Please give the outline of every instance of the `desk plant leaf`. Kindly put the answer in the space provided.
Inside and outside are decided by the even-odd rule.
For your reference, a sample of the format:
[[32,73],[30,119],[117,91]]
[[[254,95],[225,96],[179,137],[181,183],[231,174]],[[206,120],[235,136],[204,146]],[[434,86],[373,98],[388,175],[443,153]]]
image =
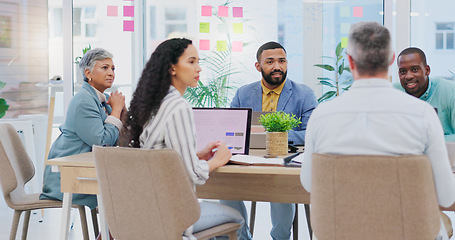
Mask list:
[[323,94],[318,100],[318,102],[322,102],[331,99],[336,96],[340,95],[343,92],[349,89],[352,83],[352,79],[349,78],[341,83],[340,82],[341,77],[344,76],[345,72],[351,73],[350,72],[349,66],[346,66],[344,57],[342,54],[344,49],[345,48],[341,47],[341,41],[337,46],[335,52],[335,57],[322,56],[325,58],[331,59],[335,61],[335,65],[325,64],[315,64],[314,66],[318,67],[330,72],[333,72],[335,77],[334,79],[329,77],[322,77],[316,78],[319,80],[319,84],[325,86],[329,87],[331,89]]
[[266,114],[261,116],[259,120],[259,122],[263,125],[267,132],[285,132],[292,129],[293,128],[298,126],[301,122],[294,114],[290,114],[280,111],[279,112],[275,112]]
[[[7,109],[8,111],[9,106],[6,101],[5,99],[1,98],[0,99],[0,118],[4,117],[6,113]],[[1,82],[0,83],[0,89],[2,89],[6,84],[7,83]]]

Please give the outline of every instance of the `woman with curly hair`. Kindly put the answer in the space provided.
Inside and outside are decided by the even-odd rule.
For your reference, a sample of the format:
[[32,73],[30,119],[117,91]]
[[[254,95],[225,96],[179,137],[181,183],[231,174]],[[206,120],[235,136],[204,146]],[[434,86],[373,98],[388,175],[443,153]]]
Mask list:
[[[160,44],[152,54],[143,71],[130,104],[129,116],[123,133],[128,145],[136,148],[159,149],[168,148],[176,150],[181,156],[185,167],[190,178],[195,185],[203,185],[208,178],[211,171],[226,164],[231,156],[231,152],[223,142],[213,142],[197,153],[194,121],[192,108],[188,101],[182,97],[187,87],[196,87],[198,83],[200,70],[198,52],[189,39],[168,39]],[[234,209],[224,205],[206,202],[201,202],[201,217],[193,226],[192,231],[186,231],[184,235],[189,237],[193,232],[197,232],[228,222],[244,223],[242,216]]]

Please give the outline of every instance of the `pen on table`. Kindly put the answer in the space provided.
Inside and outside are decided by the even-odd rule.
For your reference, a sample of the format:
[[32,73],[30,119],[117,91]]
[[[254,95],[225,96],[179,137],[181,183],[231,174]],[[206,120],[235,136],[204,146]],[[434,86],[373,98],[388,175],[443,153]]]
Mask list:
[[284,158],[284,162],[286,163],[290,163],[292,160],[294,158],[301,154],[303,152],[298,152],[296,153]]
[[[212,152],[216,152],[218,149],[219,148],[214,148],[213,147]],[[231,144],[227,144],[226,146],[227,148],[228,146],[229,150],[232,145]]]

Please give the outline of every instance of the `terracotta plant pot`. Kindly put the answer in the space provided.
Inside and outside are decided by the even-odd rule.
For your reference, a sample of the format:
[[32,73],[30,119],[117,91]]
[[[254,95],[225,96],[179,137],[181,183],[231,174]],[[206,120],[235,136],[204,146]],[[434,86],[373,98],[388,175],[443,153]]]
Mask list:
[[286,132],[267,132],[266,135],[266,150],[268,155],[275,155],[277,156],[282,155],[286,155],[288,152],[288,133]]

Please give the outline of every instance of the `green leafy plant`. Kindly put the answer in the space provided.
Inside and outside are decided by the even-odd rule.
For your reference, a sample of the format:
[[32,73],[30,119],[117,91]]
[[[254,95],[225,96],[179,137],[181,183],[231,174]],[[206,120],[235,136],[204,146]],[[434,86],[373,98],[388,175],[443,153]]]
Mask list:
[[231,75],[238,73],[233,67],[231,63],[231,51],[219,52],[212,51],[210,55],[200,59],[201,65],[205,65],[211,71],[211,75],[205,84],[201,81],[198,82],[198,86],[194,88],[188,88],[184,96],[194,107],[226,107],[228,104],[229,89],[230,91],[236,88],[229,86],[229,80]]
[[[7,109],[8,111],[9,106],[6,101],[5,99],[1,98],[0,99],[0,118],[4,117],[5,116]],[[3,87],[7,84],[5,83],[0,81],[0,89],[5,88]]]
[[335,61],[335,65],[325,64],[315,64],[314,66],[318,67],[331,72],[334,72],[335,78],[323,77],[316,78],[319,80],[319,84],[328,87],[333,90],[325,92],[319,99],[318,97],[318,102],[322,102],[333,98],[339,95],[343,92],[349,89],[352,83],[352,78],[348,78],[348,79],[341,83],[339,82],[342,76],[346,72],[350,73],[349,65],[345,65],[345,60],[343,54],[344,49],[341,45],[341,41],[337,46],[335,52],[335,58],[326,56],[322,57],[331,59]]
[[270,113],[260,116],[259,122],[263,125],[267,132],[285,132],[292,129],[293,128],[298,126],[301,122],[294,114],[290,114],[280,111],[276,112]]
[[88,51],[91,50],[91,46],[89,43],[89,46],[82,49],[83,54],[82,55],[82,56],[79,56],[75,58],[75,63],[78,64],[80,63],[80,59],[81,60],[83,55]]

